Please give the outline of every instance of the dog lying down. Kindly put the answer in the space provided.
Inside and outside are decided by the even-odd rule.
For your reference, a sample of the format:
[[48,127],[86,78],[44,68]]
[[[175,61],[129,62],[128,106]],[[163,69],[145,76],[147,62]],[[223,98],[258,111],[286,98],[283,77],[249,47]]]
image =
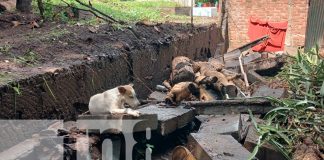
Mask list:
[[140,103],[136,96],[136,94],[132,84],[126,85],[125,85],[117,87],[95,95],[90,98],[89,106],[89,110],[91,114],[102,114],[113,113],[111,114],[118,113],[123,113],[132,115],[138,117],[140,112],[129,108],[124,108],[124,104],[126,103],[132,107],[137,107]]

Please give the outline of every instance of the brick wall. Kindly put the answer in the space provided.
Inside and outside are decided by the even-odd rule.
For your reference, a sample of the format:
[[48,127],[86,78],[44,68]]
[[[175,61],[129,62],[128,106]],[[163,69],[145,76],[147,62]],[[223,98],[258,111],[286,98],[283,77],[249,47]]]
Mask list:
[[274,22],[288,21],[288,28],[285,43],[286,49],[293,48],[304,45],[306,29],[308,8],[308,0],[228,0],[227,9],[228,10],[229,38],[230,43],[229,50],[236,48],[250,41],[247,34],[249,17],[252,16],[262,19]]

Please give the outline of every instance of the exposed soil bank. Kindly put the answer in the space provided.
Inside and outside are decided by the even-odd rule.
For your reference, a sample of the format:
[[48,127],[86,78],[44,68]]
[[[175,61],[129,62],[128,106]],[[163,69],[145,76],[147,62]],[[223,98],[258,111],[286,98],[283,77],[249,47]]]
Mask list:
[[[11,119],[15,118],[24,119],[74,119],[78,113],[87,109],[87,104],[90,97],[94,94],[122,84],[126,84],[131,82],[135,84],[135,88],[140,98],[146,97],[150,92],[149,88],[153,88],[169,76],[171,62],[173,57],[181,55],[187,56],[194,60],[203,60],[213,55],[216,49],[216,45],[222,42],[221,33],[220,29],[215,26],[200,27],[193,30],[188,25],[174,24],[163,24],[156,27],[140,25],[132,26],[132,29],[114,30],[112,26],[101,26],[96,33],[90,33],[87,27],[82,27],[77,30],[73,30],[73,28],[68,28],[68,33],[58,37],[53,41],[45,38],[43,42],[39,42],[37,45],[31,41],[18,40],[18,45],[14,39],[11,41],[12,45],[16,45],[13,49],[13,54],[18,54],[18,50],[28,49],[32,44],[32,49],[42,56],[42,63],[37,66],[21,68],[17,67],[23,73],[30,76],[0,87],[0,119]],[[21,96],[16,93],[12,86],[17,86],[18,83]],[[0,71],[7,71],[3,66]],[[37,73],[35,76],[31,73]],[[34,36],[36,39],[40,37]]]

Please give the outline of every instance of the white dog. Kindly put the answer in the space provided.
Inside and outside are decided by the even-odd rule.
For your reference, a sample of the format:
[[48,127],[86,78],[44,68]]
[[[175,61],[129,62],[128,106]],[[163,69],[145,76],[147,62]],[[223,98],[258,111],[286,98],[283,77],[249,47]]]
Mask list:
[[128,85],[126,85],[117,87],[95,95],[90,98],[89,106],[89,110],[91,114],[96,114],[117,113],[124,113],[132,115],[138,117],[139,115],[139,111],[133,110],[128,108],[124,108],[124,104],[126,103],[132,107],[137,107],[140,103],[136,96],[136,94],[133,88],[132,84]]

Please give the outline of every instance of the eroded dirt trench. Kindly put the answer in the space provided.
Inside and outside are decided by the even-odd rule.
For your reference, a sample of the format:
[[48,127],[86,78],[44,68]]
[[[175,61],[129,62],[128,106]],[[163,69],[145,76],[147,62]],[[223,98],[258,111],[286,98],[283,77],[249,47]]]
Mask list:
[[[124,26],[120,28],[111,25],[93,26],[82,25],[77,27],[68,25],[46,24],[50,31],[40,28],[29,34],[29,28],[6,28],[6,32],[1,32],[3,38],[0,42],[5,44],[6,54],[0,55],[4,62],[0,62],[1,79],[0,94],[0,119],[31,120],[37,119],[41,121],[27,121],[14,127],[10,127],[14,122],[0,123],[0,128],[5,136],[1,139],[6,139],[5,144],[0,146],[0,158],[10,152],[16,151],[11,157],[24,159],[45,158],[57,158],[76,159],[79,153],[86,153],[80,157],[86,158],[87,154],[84,149],[90,145],[92,159],[102,158],[104,141],[109,138],[113,144],[113,152],[106,155],[113,155],[115,159],[126,159],[130,155],[135,159],[143,159],[148,148],[153,149],[152,159],[170,159],[174,155],[181,155],[180,153],[187,152],[193,155],[198,159],[247,159],[255,143],[255,133],[250,133],[248,115],[240,115],[250,109],[255,113],[261,115],[272,108],[270,102],[263,99],[229,99],[210,102],[192,101],[187,101],[172,107],[167,107],[165,101],[166,92],[156,92],[156,86],[169,79],[175,57],[184,56],[193,61],[207,61],[219,56],[220,44],[226,43],[221,34],[221,29],[213,25],[192,27],[186,24],[147,24],[139,23],[132,26]],[[126,115],[90,115],[85,113],[88,109],[88,103],[91,96],[117,86],[132,83],[139,99],[148,101],[136,109],[142,114],[137,118]],[[127,151],[127,139],[121,130],[107,130],[104,134],[95,129],[86,131],[77,127],[79,120],[113,120],[113,122],[107,122],[107,126],[141,118],[141,123],[130,127],[137,143],[132,151]],[[277,68],[276,58],[258,62],[246,66],[248,70],[265,70],[261,68]],[[280,90],[272,90],[274,94],[285,94]],[[257,81],[261,79],[259,74],[255,73]],[[12,32],[17,32],[19,33],[9,37]],[[177,148],[179,154],[172,154]],[[189,150],[177,146],[186,146]],[[151,131],[148,138],[148,127]],[[228,63],[235,66],[236,62]],[[264,91],[270,91],[268,87]],[[7,83],[8,79],[13,82]],[[122,123],[119,127],[126,125]]]
[[[43,24],[48,26],[33,30],[23,26],[16,28],[4,27],[0,41],[6,47],[7,53],[0,55],[1,84],[0,89],[0,119],[31,120],[44,120],[57,119],[66,121],[76,120],[78,116],[88,110],[89,99],[92,95],[123,84],[133,83],[139,99],[146,99],[153,91],[156,85],[161,83],[170,76],[172,58],[179,56],[185,56],[195,60],[205,61],[215,54],[217,44],[225,42],[221,35],[221,30],[214,25],[192,27],[188,24],[175,24],[168,23],[155,25],[137,24],[132,26],[119,28],[109,25],[105,25],[95,28],[87,26],[74,26],[55,24]],[[164,136],[158,131],[153,132],[152,144],[164,142],[155,148],[162,154],[168,153],[178,144],[183,144],[186,136],[192,131],[194,114],[192,110],[180,109],[177,117],[166,121],[175,121],[162,132],[169,136]],[[38,134],[44,127],[37,128],[39,121],[26,122],[25,127],[15,127],[13,133],[6,123],[1,123],[1,128],[7,136],[1,138],[9,140],[1,146],[1,152],[11,147],[18,147],[17,156],[25,140],[30,138],[34,133]],[[63,143],[75,142],[75,138],[65,137]],[[156,127],[158,123],[156,118],[150,123]],[[137,148],[146,148],[145,143],[141,143]],[[75,152],[66,154],[75,157]],[[136,136],[143,137],[142,131]],[[185,114],[185,119],[178,118]],[[26,133],[22,136],[19,131]],[[29,153],[26,158],[33,155]],[[174,110],[168,112],[174,114]],[[49,122],[44,125],[53,124]]]
[[[223,42],[220,30],[214,25],[191,28],[188,24],[159,24],[150,26],[142,24],[116,29],[114,26],[106,25],[95,28],[87,26],[65,26],[46,24],[49,31],[42,28],[33,30],[25,27],[17,28],[8,28],[2,33],[0,42],[6,45],[9,49],[8,54],[1,54],[0,58],[8,61],[0,63],[0,68],[2,75],[2,84],[0,88],[0,118],[5,119],[75,119],[78,114],[87,110],[87,106],[90,96],[121,84],[133,83],[138,96],[144,100],[154,87],[168,77],[171,71],[170,66],[173,57],[183,55],[195,60],[205,60],[214,54],[217,44]],[[36,61],[25,61],[21,63],[15,63],[14,59],[18,59],[25,56],[30,56],[30,52],[37,55]],[[8,84],[4,83],[9,79],[15,81]],[[14,32],[19,33],[10,36]]]

